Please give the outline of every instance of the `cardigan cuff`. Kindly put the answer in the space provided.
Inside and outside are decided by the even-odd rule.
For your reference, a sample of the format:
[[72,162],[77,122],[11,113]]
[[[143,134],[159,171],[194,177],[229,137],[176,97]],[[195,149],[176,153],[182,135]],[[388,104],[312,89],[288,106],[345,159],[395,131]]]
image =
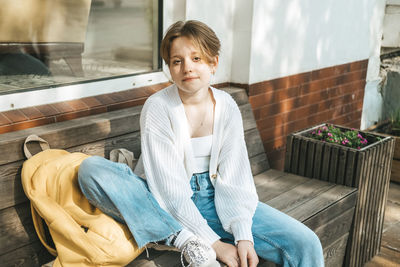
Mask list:
[[250,220],[248,221],[237,221],[231,224],[231,228],[233,235],[235,239],[235,243],[237,246],[238,241],[242,240],[246,240],[251,241],[254,245],[254,242],[251,228],[252,226],[252,221]]
[[206,227],[202,227],[198,229],[197,230],[195,234],[202,239],[211,246],[213,243],[220,239],[220,236],[217,234],[207,225]]

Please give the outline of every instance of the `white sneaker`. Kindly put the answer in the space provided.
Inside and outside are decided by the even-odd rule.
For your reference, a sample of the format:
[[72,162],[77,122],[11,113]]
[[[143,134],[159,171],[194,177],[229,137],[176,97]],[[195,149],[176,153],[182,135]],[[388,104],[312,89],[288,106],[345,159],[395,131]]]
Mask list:
[[208,245],[203,241],[195,236],[184,243],[181,253],[181,262],[183,267],[186,267],[183,260],[183,256],[188,263],[187,267],[220,267],[220,265],[216,259],[216,254],[214,250]]

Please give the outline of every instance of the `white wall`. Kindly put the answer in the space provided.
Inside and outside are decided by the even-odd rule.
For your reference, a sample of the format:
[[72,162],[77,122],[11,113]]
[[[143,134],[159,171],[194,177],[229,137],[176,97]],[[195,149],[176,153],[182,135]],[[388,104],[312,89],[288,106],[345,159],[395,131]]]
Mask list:
[[327,0],[323,1],[317,0],[292,0],[288,1],[274,0],[255,0],[254,7],[251,64],[249,84],[271,79],[356,61],[369,58],[369,24],[371,17],[371,5],[376,0]]
[[371,18],[369,24],[370,35],[369,36],[369,56],[368,67],[364,97],[363,108],[360,128],[364,129],[368,128],[381,120],[382,116],[383,98],[381,92],[381,84],[382,80],[379,75],[380,69],[380,51],[382,42],[383,26],[385,11],[386,0],[373,1],[371,5]]
[[[204,22],[214,29],[222,43],[222,49],[220,67],[214,82],[231,82],[249,84],[346,63],[362,60],[369,58],[371,49],[371,22],[376,12],[375,8],[376,4],[385,0],[328,0],[324,1],[316,0],[229,0],[178,0],[181,10],[183,5],[185,9],[184,19],[196,19]],[[164,20],[167,28],[172,20],[167,16]]]

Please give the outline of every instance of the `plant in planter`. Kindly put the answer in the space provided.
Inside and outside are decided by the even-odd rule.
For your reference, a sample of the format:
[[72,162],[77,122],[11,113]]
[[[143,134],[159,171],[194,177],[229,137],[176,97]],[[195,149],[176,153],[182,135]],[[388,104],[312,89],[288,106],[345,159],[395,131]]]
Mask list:
[[[366,134],[364,137],[357,129],[344,130],[333,125],[327,124],[329,125],[324,125],[312,131],[305,136],[325,142],[336,144],[352,148],[361,149],[369,144]],[[376,137],[377,141],[381,139],[380,137]]]
[[323,124],[290,134],[287,138],[285,161],[285,171],[304,176],[334,183],[358,188],[358,194],[353,229],[349,239],[346,266],[361,266],[379,252],[383,225],[383,218],[389,186],[391,165],[394,149],[394,141],[392,137],[331,124]]

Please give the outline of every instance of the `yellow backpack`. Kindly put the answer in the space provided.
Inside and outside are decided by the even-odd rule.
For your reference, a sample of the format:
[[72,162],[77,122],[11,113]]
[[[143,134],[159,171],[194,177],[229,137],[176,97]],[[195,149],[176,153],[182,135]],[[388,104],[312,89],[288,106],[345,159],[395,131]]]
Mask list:
[[[57,256],[53,266],[125,266],[140,254],[144,249],[139,249],[127,226],[116,221],[91,205],[81,192],[77,180],[77,174],[81,162],[89,156],[82,153],[70,153],[64,150],[46,149],[25,161],[22,170],[22,183],[25,193],[31,202],[32,216],[35,228],[40,240],[52,255]],[[45,234],[43,219],[47,225],[56,248],[50,246]]]

